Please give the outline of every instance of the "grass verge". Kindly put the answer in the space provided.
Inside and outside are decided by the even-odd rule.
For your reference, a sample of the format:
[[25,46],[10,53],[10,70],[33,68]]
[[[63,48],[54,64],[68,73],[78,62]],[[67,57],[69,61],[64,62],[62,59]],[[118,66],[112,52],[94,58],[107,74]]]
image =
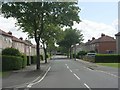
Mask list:
[[0,77],[4,77],[9,75],[11,73],[9,72],[5,71],[7,72],[0,72]]
[[116,68],[120,68],[120,63],[96,63],[96,64],[104,66],[112,67]]

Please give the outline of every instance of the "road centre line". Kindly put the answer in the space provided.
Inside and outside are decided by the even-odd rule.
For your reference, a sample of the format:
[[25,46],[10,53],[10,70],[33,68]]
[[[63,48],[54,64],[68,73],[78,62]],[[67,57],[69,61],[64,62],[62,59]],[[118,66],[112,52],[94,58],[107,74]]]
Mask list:
[[[80,80],[80,76],[79,78],[75,73],[74,74],[70,68],[67,68],[71,71],[69,72],[72,72],[75,77],[79,80]],[[85,82],[84,85],[90,90],[91,90],[91,89]],[[88,68],[84,67],[85,68],[89,70],[94,71]],[[65,65],[68,67],[69,67],[66,63]]]
[[71,68],[70,70],[69,68],[70,72],[72,72]]
[[81,79],[74,73],[73,73],[75,77],[79,80]]
[[27,87],[30,88],[34,85],[41,82],[45,77],[50,70],[51,68],[50,66],[44,75],[39,81],[32,83],[31,82],[28,86],[27,84]]
[[85,82],[84,85],[90,90],[91,90],[91,89]]

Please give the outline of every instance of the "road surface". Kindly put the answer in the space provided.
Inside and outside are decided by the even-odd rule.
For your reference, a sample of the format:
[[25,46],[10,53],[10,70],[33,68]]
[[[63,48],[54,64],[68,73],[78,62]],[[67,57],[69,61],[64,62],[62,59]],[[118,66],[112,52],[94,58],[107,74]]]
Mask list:
[[[94,69],[89,68],[88,65],[80,61],[74,61],[72,58],[71,60],[64,57],[59,56],[55,56],[51,61],[48,69],[42,78],[36,81],[37,82],[30,83],[26,86],[29,88],[87,88],[88,90],[92,90],[92,88],[118,88],[118,74],[117,69],[113,70],[115,69],[112,70],[113,73],[105,71],[95,69],[95,66]],[[105,70],[106,70],[107,66],[106,69],[104,66]]]

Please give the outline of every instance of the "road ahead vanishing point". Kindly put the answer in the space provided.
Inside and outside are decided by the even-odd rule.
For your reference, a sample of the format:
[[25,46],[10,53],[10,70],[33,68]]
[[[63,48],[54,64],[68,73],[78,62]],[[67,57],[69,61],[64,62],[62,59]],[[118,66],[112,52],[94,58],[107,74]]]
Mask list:
[[[65,58],[61,56],[56,56],[50,61],[50,65],[48,69],[42,78],[33,83],[30,83],[26,86],[29,88],[89,88],[87,89],[91,90],[91,88],[118,88],[118,71],[117,69],[113,69],[106,67],[102,67],[101,69],[103,70],[94,69],[96,68],[101,67],[99,66],[96,67],[91,65],[91,67],[93,67],[95,68],[93,69],[90,68],[90,64],[89,63],[85,63],[81,61],[76,61]],[[104,71],[107,70],[109,71]]]

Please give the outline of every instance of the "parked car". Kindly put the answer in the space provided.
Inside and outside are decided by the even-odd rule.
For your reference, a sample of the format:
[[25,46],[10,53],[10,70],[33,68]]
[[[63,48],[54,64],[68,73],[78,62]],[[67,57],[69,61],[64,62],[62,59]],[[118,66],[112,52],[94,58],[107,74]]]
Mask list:
[[87,56],[92,57],[95,57],[96,53],[87,53],[86,57]]

